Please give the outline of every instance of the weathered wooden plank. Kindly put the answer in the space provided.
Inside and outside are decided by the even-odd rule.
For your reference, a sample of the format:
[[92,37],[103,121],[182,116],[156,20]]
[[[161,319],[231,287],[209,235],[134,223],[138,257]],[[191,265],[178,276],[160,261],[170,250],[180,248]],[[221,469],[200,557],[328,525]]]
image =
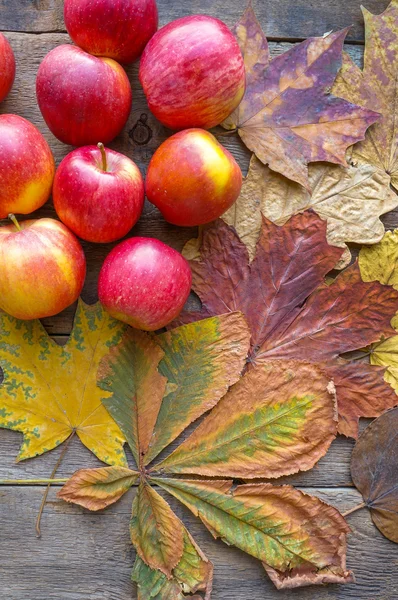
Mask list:
[[[2,597],[8,600],[37,599],[70,600],[128,600],[136,597],[135,586],[129,580],[134,554],[129,538],[128,527],[133,491],[129,492],[120,502],[102,513],[92,513],[58,500],[52,489],[42,522],[42,537],[39,541],[35,536],[34,523],[42,492],[40,488],[23,488],[9,487],[0,489],[0,553]],[[202,524],[180,505],[171,500],[172,507],[188,527],[203,550],[215,566],[214,600],[262,600],[274,598],[280,600],[345,600],[353,598],[364,600],[395,600],[398,596],[397,559],[398,547],[380,535],[373,525],[367,510],[357,512],[349,517],[353,532],[348,539],[348,566],[356,572],[357,585],[304,588],[300,590],[277,592],[267,578],[259,562],[241,552],[218,541],[213,540]],[[360,495],[354,490],[305,489],[306,492],[317,494],[341,510],[346,510],[360,501]]]
[[[360,0],[324,0],[316,2],[305,0],[253,0],[254,8],[267,36],[273,39],[301,39],[315,35],[321,35],[327,31],[352,26],[347,39],[357,42],[363,42],[363,22],[360,6]],[[63,13],[63,0],[0,0],[0,30],[13,31],[39,32],[64,30]],[[230,27],[238,20],[244,8],[244,3],[234,2],[226,2],[222,0],[192,0],[188,3],[171,0],[158,0],[160,25],[189,14],[207,14],[223,19]],[[390,0],[367,0],[364,4],[371,12],[380,13],[388,6]]]

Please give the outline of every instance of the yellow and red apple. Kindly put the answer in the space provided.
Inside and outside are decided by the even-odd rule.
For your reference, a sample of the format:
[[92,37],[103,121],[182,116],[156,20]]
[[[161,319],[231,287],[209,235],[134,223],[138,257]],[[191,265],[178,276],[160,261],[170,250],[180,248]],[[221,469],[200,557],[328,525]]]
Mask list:
[[54,159],[46,140],[35,126],[23,118],[12,114],[0,115],[0,219],[5,218],[11,213],[29,214],[43,205],[48,199],[50,195],[55,171]]
[[54,207],[61,221],[82,239],[92,242],[109,243],[124,237],[136,223],[141,214],[144,203],[144,182],[137,165],[125,155],[106,148],[101,143],[96,146],[86,146],[75,150],[66,156],[59,166],[54,179],[53,192]]
[[237,42],[228,27],[220,20],[204,15],[195,15],[175,20],[158,31],[148,43],[141,58],[139,75],[150,109],[158,120],[171,129],[180,129],[198,127],[208,129],[221,123],[240,103],[245,91],[245,69],[243,59]]
[[12,48],[10,44],[4,35],[0,32],[0,102],[6,98],[11,89],[14,82],[16,69],[15,58]]
[[93,55],[111,58],[125,64],[130,63],[139,57],[148,41],[157,30],[158,22],[158,14],[155,0],[64,0],[64,21],[69,34],[76,45]]
[[129,79],[120,64],[109,58],[95,57],[74,46],[68,45],[61,45],[49,52],[39,67],[36,83],[37,100],[44,119],[52,133],[62,142],[76,146],[92,145],[99,142],[108,143],[120,133],[127,121],[131,109],[132,93]]
[[106,259],[100,272],[98,289],[99,299],[105,309],[115,318],[127,323],[137,329],[152,331],[162,328],[179,315],[187,299],[190,291],[192,277],[189,264],[181,254],[159,240],[151,238],[135,237],[121,243],[113,249]]
[[182,226],[194,226],[208,223],[219,217],[232,206],[238,197],[242,186],[242,174],[239,166],[231,154],[208,132],[202,129],[190,129],[179,132],[167,139],[156,151],[149,164],[146,181],[146,193],[148,198],[161,212],[168,222]]
[[19,319],[28,320],[51,316],[60,312],[73,303],[79,296],[83,286],[86,272],[86,263],[83,249],[74,235],[61,223],[52,219],[26,220],[25,222],[0,227],[0,309]]

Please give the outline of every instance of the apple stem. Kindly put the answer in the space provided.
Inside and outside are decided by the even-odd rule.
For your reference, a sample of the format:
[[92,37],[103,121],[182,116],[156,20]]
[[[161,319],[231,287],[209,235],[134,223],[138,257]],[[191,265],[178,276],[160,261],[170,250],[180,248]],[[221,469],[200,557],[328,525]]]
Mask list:
[[102,166],[104,171],[107,172],[107,160],[105,148],[103,142],[102,144],[101,142],[97,144],[97,146],[100,150],[102,158]]
[[11,212],[8,216],[8,217],[12,222],[14,224],[18,231],[21,231],[21,228],[14,214],[12,213]]

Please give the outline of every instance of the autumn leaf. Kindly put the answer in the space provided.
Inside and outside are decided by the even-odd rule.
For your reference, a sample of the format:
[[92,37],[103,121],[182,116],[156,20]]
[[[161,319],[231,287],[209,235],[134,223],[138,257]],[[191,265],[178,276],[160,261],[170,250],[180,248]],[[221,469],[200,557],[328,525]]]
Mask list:
[[150,486],[146,482],[141,482],[134,500],[130,525],[130,531],[131,539],[141,559],[150,567],[161,571],[167,578],[171,578],[174,569],[182,558],[184,547],[184,529],[182,524],[170,508],[166,501]]
[[[241,193],[237,201],[222,217],[227,224],[232,225],[248,248],[250,259],[253,260],[262,222],[262,215],[278,225],[283,225],[295,214],[311,208],[322,218],[327,221],[327,241],[332,245],[344,248],[344,253],[335,268],[343,268],[350,262],[351,254],[346,243],[351,242],[366,244],[373,244],[381,240],[384,233],[384,226],[378,217],[395,208],[398,204],[397,195],[389,189],[389,176],[370,165],[351,166],[344,168],[338,165],[330,165],[319,163],[309,166],[309,182],[311,193],[298,184],[271,170],[263,164],[253,155],[250,163],[248,175],[244,181]],[[194,254],[189,258],[196,258]]]
[[[193,288],[202,302],[202,310],[198,313],[183,312],[178,322],[185,322],[231,310],[240,310],[246,317],[252,334],[249,361],[252,366],[275,359],[286,360],[302,360],[326,365],[330,378],[342,368],[335,361],[341,354],[362,348],[394,333],[390,322],[398,307],[398,293],[392,288],[376,282],[363,282],[357,265],[353,265],[340,274],[331,284],[325,286],[324,277],[340,258],[342,250],[328,245],[326,238],[326,222],[310,211],[293,216],[283,227],[272,224],[264,218],[254,258],[250,265],[247,249],[233,229],[220,221],[203,231],[201,260],[190,262],[193,274]],[[360,379],[352,376],[350,390],[340,385],[337,391],[338,406],[345,433],[357,437],[357,422],[353,412],[352,400],[355,393],[355,405],[358,409],[357,417],[364,415],[369,416],[369,403],[364,397],[364,390],[375,389],[374,374],[369,370],[369,380],[362,379],[360,388],[353,388]],[[383,398],[388,399],[387,405],[381,408],[381,398],[374,401],[374,417],[391,405],[391,395],[384,393]]]
[[24,433],[24,438],[17,460],[24,460],[44,453],[58,446],[75,433],[86,447],[105,463],[121,466],[127,466],[123,449],[124,437],[116,424],[101,403],[102,392],[97,386],[97,372],[100,361],[121,338],[126,326],[110,317],[99,305],[90,306],[79,300],[72,332],[67,344],[61,347],[49,337],[39,321],[20,321],[4,313],[0,313],[0,366],[4,373],[4,380],[0,390],[0,426]]
[[362,108],[329,93],[341,64],[341,56],[344,39],[348,30],[332,33],[319,38],[310,38],[269,62],[267,43],[250,5],[235,28],[235,32],[244,57],[247,75],[247,85],[245,94],[239,107],[224,123],[225,128],[238,131],[244,143],[264,164],[268,164],[271,169],[278,172],[308,188],[308,162],[323,161],[346,165],[345,154],[348,147],[364,138],[366,129],[377,120],[379,115],[372,110]]
[[132,575],[132,580],[137,583],[138,591],[138,600],[184,600],[187,594],[193,594],[198,591],[206,591],[205,600],[210,600],[213,575],[213,566],[197,545],[186,529],[182,525],[184,545],[182,557],[173,570],[171,579],[167,578],[161,571],[151,568],[137,555]]
[[[232,544],[265,563],[268,567],[281,573],[292,572],[296,575],[295,587],[302,585],[309,570],[313,574],[332,571],[340,583],[353,581],[352,573],[345,569],[344,560],[341,555],[341,544],[349,530],[348,526],[338,511],[315,497],[307,495],[289,486],[273,486],[269,484],[249,484],[233,487],[233,482],[226,480],[213,481],[153,478],[152,481],[178,499],[193,512],[195,516],[199,517],[215,538],[219,537],[228,544]],[[300,577],[301,570],[305,575],[304,579]],[[278,586],[275,578],[274,583]]]
[[365,24],[365,43],[364,66],[363,72],[353,63],[348,56],[344,56],[343,66],[337,78],[333,88],[333,93],[349,101],[358,103],[379,113],[381,117],[369,130],[364,140],[355,145],[352,150],[352,160],[372,165],[388,175],[394,188],[398,190],[398,138],[396,128],[397,113],[398,109],[396,98],[398,91],[398,85],[396,74],[398,67],[398,1],[393,0],[385,11],[380,15],[373,15],[366,9],[362,8]]
[[74,473],[58,494],[60,498],[67,502],[78,504],[92,511],[102,510],[120,499],[137,481],[139,477],[139,473],[126,468],[113,466],[94,469],[82,469]]
[[[146,336],[148,345],[157,346],[157,361],[152,360],[156,353],[151,349],[150,359],[145,359],[135,348],[136,331],[130,329],[126,334],[123,342],[105,358],[99,370],[99,385],[109,394],[104,403],[124,433],[138,464],[147,465],[192,422],[213,407],[239,377],[244,366],[249,346],[249,334],[247,326],[241,314],[232,313],[190,324],[155,337]],[[151,363],[150,368],[145,374],[147,386],[143,391],[140,405],[136,395],[134,382],[138,365],[143,360]],[[145,429],[145,436],[136,433]],[[145,437],[145,443],[139,442]]]
[[354,484],[361,493],[366,507],[370,509],[372,519],[377,528],[391,541],[398,543],[398,411],[398,407],[386,412],[368,426],[358,440],[352,454],[351,465],[351,473]]
[[190,474],[223,477],[227,473],[229,477],[245,479],[260,478],[272,478],[312,468],[319,458],[325,454],[336,435],[337,419],[334,388],[329,379],[314,365],[292,362],[277,362],[261,366],[249,372],[237,383],[230,390],[188,439],[184,442],[170,455],[155,467],[157,472],[171,474]]
[[[380,243],[368,248],[362,248],[359,255],[359,264],[362,278],[366,281],[378,281],[387,285],[391,285],[394,289],[398,289],[398,230],[387,232]],[[394,335],[387,339],[372,345],[370,352],[370,362],[374,365],[378,365],[387,369],[384,376],[385,380],[390,384],[398,395],[398,335]],[[398,314],[392,320],[392,324],[397,331],[398,327]],[[387,408],[391,407],[398,404],[398,399],[396,396],[394,404],[390,404]]]
[[368,363],[339,360],[324,366],[325,372],[333,379],[339,404],[339,415],[338,432],[348,437],[358,438],[359,417],[373,417],[381,415],[387,409],[398,405],[398,398],[394,391],[383,377],[386,371],[385,367],[372,365]]

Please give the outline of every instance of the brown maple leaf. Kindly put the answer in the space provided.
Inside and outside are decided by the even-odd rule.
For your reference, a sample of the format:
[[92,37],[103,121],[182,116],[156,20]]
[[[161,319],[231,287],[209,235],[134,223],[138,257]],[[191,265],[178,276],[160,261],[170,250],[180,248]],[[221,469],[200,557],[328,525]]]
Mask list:
[[[246,246],[240,240],[234,230],[220,220],[203,232],[200,261],[191,261],[193,276],[193,288],[202,302],[202,311],[194,313],[185,312],[179,318],[179,322],[186,322],[221,313],[238,310],[244,314],[251,330],[251,347],[248,359],[251,367],[275,359],[281,360],[295,359],[325,364],[329,375],[339,383],[348,375],[348,366],[342,376],[342,366],[337,360],[341,354],[361,348],[395,333],[390,323],[398,307],[398,293],[391,287],[375,282],[362,282],[357,263],[346,269],[328,287],[323,279],[339,259],[343,250],[329,245],[326,238],[326,222],[310,211],[292,217],[284,226],[277,226],[264,218],[255,256],[251,264]],[[364,377],[355,377],[355,367],[351,367],[350,386],[338,385],[337,395],[340,419],[339,432],[357,438],[359,416],[378,416],[381,411],[396,404],[396,398],[382,381],[383,371],[375,371],[369,364],[366,368],[357,366]],[[378,395],[370,400],[367,393],[377,391]]]
[[330,90],[341,65],[343,44],[348,29],[316,38],[310,38],[270,61],[266,39],[250,5],[234,29],[244,57],[246,69],[246,91],[240,106],[223,124],[226,129],[237,130],[244,143],[263,163],[278,172],[308,188],[308,162],[323,161],[346,165],[345,154],[348,147],[364,138],[366,129],[378,119],[379,115],[372,110],[363,108],[330,94]]

